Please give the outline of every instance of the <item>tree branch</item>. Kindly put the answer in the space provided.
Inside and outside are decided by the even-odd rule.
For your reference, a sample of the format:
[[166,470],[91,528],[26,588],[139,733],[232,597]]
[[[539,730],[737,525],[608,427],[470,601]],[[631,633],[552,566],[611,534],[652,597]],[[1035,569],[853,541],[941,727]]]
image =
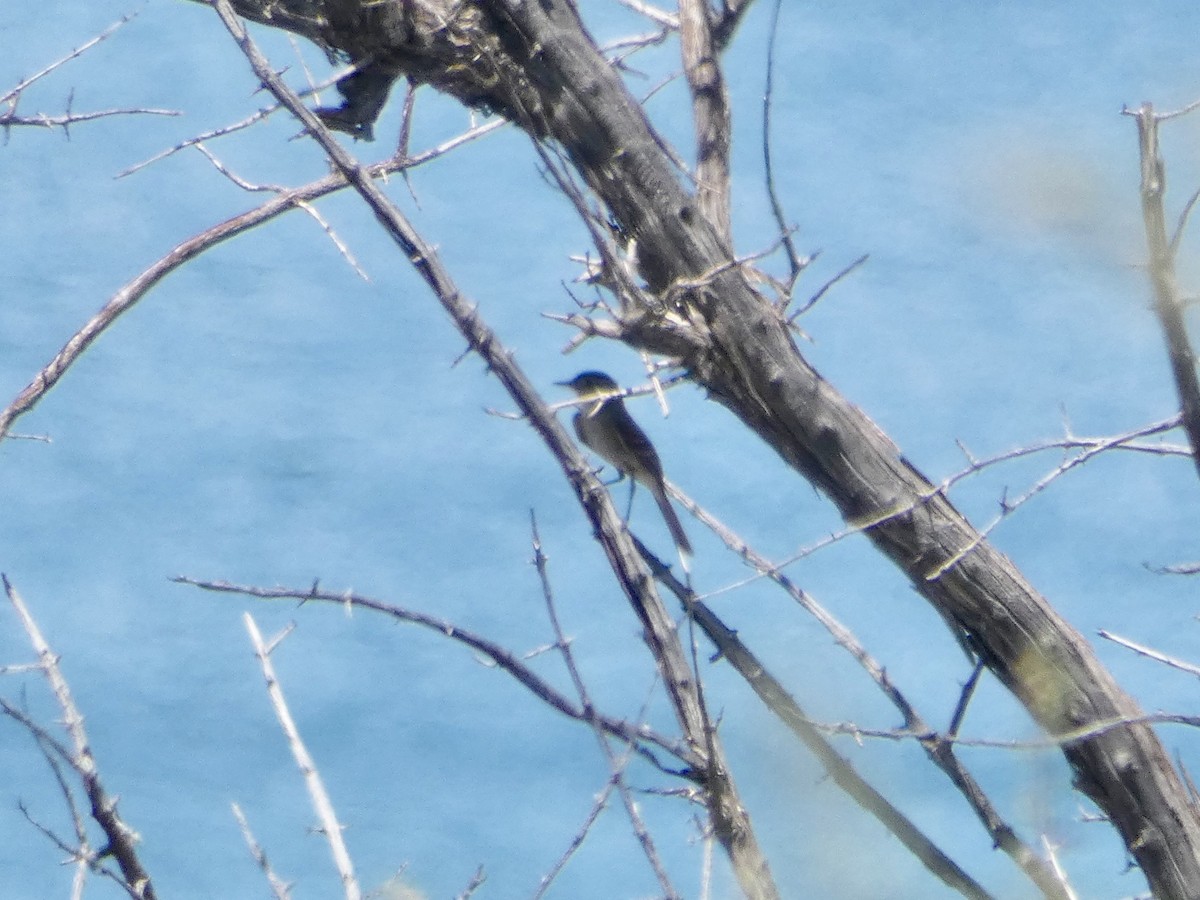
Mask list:
[[[103,831],[109,843],[103,852],[113,855],[119,865],[126,890],[141,900],[156,900],[156,892],[136,850],[138,836],[124,821],[117,811],[117,799],[105,791],[83,724],[83,717],[75,704],[68,685],[58,665],[58,657],[51,649],[22,599],[6,576],[0,572],[0,581],[40,661],[42,670],[63,713],[63,725],[72,742],[72,750],[57,745],[60,754],[80,778],[91,806],[91,814]],[[10,715],[12,711],[4,704]]]
[[1158,124],[1160,119],[1149,102],[1134,110],[1126,109],[1122,112],[1135,118],[1138,127],[1141,177],[1140,194],[1149,255],[1149,270],[1154,293],[1154,309],[1164,335],[1171,367],[1182,409],[1184,429],[1188,436],[1196,469],[1200,475],[1200,383],[1196,371],[1196,358],[1189,339],[1175,271],[1174,249],[1186,223],[1186,216],[1182,216],[1174,240],[1167,235],[1164,205],[1166,186],[1165,166],[1159,152]]
[[[441,302],[472,349],[482,357],[563,467],[595,528],[618,581],[644,626],[644,633],[661,673],[675,713],[693,750],[702,755],[707,806],[715,828],[744,892],[753,900],[771,900],[779,895],[747,814],[741,803],[719,744],[706,730],[701,700],[670,617],[653,587],[653,581],[626,535],[616,511],[574,443],[548,410],[530,381],[484,321],[457,290],[432,249],[318,119],[279,78],[249,38],[228,0],[212,0],[212,4],[241,48],[263,86],[288,107],[327,154],[332,164],[348,179]],[[443,17],[437,20],[440,35],[454,31]],[[579,24],[571,9],[572,22]]]

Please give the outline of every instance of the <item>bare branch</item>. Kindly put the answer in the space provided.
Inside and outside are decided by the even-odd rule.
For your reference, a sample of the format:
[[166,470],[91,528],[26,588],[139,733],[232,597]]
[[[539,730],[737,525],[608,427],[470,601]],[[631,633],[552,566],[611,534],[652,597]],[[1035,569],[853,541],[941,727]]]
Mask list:
[[270,653],[255,622],[249,613],[243,613],[243,620],[261,667],[272,706],[305,782],[322,831],[329,845],[335,866],[340,875],[346,900],[361,900],[362,896],[342,834],[342,827],[338,821],[332,803],[316,765],[306,748],[288,708],[270,658]]
[[733,246],[731,223],[731,187],[730,172],[731,122],[727,91],[714,44],[707,0],[679,0],[680,33],[684,72],[691,91],[694,125],[697,142],[697,201],[700,209],[729,248]]
[[290,886],[276,875],[267,858],[265,852],[252,833],[247,820],[238,803],[232,803],[231,808],[252,856],[264,873],[268,880],[272,895],[277,900],[290,900]]
[[[63,725],[73,743],[73,750],[69,752],[55,741],[55,746],[79,776],[91,805],[91,815],[103,830],[108,841],[107,851],[117,860],[127,889],[134,895],[145,900],[156,900],[156,895],[149,876],[140,861],[135,846],[139,838],[126,824],[116,810],[116,798],[110,796],[104,788],[83,725],[83,717],[74,702],[68,685],[58,666],[58,658],[51,649],[18,593],[5,575],[0,572],[0,580],[39,659],[44,673],[63,715]],[[8,704],[3,703],[6,713],[13,714]],[[48,741],[49,736],[41,732]]]
[[1171,237],[1169,247],[1169,254],[1172,260],[1176,258],[1180,242],[1185,231],[1191,214],[1197,202],[1200,198],[1200,189],[1196,189],[1190,197],[1179,215],[1175,229]]
[[1145,103],[1135,111],[1123,111],[1135,118],[1138,127],[1141,174],[1141,202],[1149,256],[1149,270],[1154,292],[1154,309],[1162,329],[1182,410],[1184,428],[1188,436],[1196,469],[1200,475],[1200,383],[1196,371],[1196,359],[1187,331],[1183,304],[1176,277],[1173,252],[1186,218],[1186,210],[1174,239],[1168,239],[1165,222],[1164,199],[1166,189],[1165,166],[1159,151],[1158,124],[1161,117],[1156,116],[1150,103]]
[[1200,562],[1184,563],[1153,567],[1146,565],[1149,569],[1157,574],[1168,574],[1191,575],[1200,574]]
[[790,315],[788,321],[791,322],[809,310],[836,284],[858,268],[866,263],[869,258],[869,254],[863,254],[841,270],[830,279],[802,306]]
[[1063,890],[1063,895],[1066,900],[1077,900],[1077,896],[1070,886],[1065,872],[1060,863],[1056,853],[1056,848],[1046,835],[1042,835],[1042,843],[1047,857],[1050,861],[1053,870]]
[[[976,458],[963,447],[969,466],[943,480],[935,487],[908,506],[892,509],[876,518],[852,522],[846,527],[806,546],[776,565],[774,570],[781,570],[827,547],[863,533],[897,517],[909,515],[938,496],[948,496],[951,489],[962,481],[996,465],[1053,449],[1082,451],[1082,456],[1077,456],[1056,468],[1041,481],[1054,480],[1088,459],[1113,449],[1156,455],[1191,457],[1190,449],[1182,446],[1140,442],[1139,438],[1161,434],[1178,427],[1181,420],[1179,416],[1169,418],[1114,435],[1098,437],[1081,437],[1068,433],[1062,438],[1048,440],[1002,452],[985,459]],[[988,527],[993,528],[1004,518],[1049,485],[1040,483],[1040,488],[1035,487],[1026,495],[1006,504],[1004,513]],[[762,578],[764,574],[755,575],[704,593],[707,599],[736,589]]]
[[[382,225],[436,295],[474,351],[481,355],[562,465],[595,528],[618,582],[642,622],[644,635],[659,666],[673,710],[695,752],[709,751],[702,767],[708,787],[707,801],[715,828],[742,887],[752,900],[773,900],[780,895],[718,744],[706,733],[702,705],[671,619],[607,496],[563,427],[549,415],[531,382],[469,303],[459,294],[435,253],[319,120],[279,78],[251,40],[227,0],[212,0],[212,4],[250,63],[259,81],[290,109],[325,152],[334,166],[350,181]],[[533,12],[532,8],[509,6],[505,15],[522,15]]]
[[177,110],[130,107],[95,111],[84,113],[66,113],[59,115],[52,115],[41,113],[25,116],[10,112],[0,113],[0,128],[8,129],[12,127],[33,127],[50,128],[61,127],[67,130],[70,125],[109,117],[128,115],[150,115],[174,117],[182,114]]
[[[539,881],[538,886],[532,895],[533,900],[541,900],[570,860],[579,849],[606,806],[611,795],[621,777],[620,773],[614,772],[609,778],[604,788],[596,797],[584,821],[576,831],[568,845],[563,852]],[[668,896],[675,897],[680,896],[672,891]]]
[[671,30],[677,30],[679,26],[679,15],[661,9],[641,0],[619,0],[620,4],[646,17],[657,24]]
[[784,211],[775,186],[772,151],[770,142],[771,130],[771,115],[774,85],[774,55],[782,0],[774,0],[769,28],[766,61],[766,81],[763,100],[761,144],[764,164],[764,179],[769,202],[786,252],[790,271],[787,293],[789,297],[800,274],[811,260],[800,257],[791,236],[792,228],[785,219]]
[[467,900],[486,882],[486,877],[483,866],[479,866],[464,890],[457,895],[455,900]]
[[[180,142],[120,172],[115,178],[124,178],[152,164],[188,148],[249,128],[283,108],[281,104],[276,103],[258,110],[254,113],[235,123],[205,132]],[[358,70],[359,66],[349,66],[338,71],[310,89],[302,92],[301,97],[317,96],[320,92]]]
[[[1063,441],[1055,442],[1061,446],[1069,443],[1080,450],[1077,454],[1065,460],[1014,500],[1004,499],[1001,504],[1001,512],[976,534],[974,538],[928,573],[925,578],[930,581],[936,580],[985,542],[987,538],[998,525],[1026,503],[1041,493],[1060,477],[1102,453],[1131,444],[1135,433],[1127,433],[1106,438],[1094,439],[1090,441],[1068,438]],[[1137,436],[1155,433],[1166,427],[1168,422],[1174,423],[1178,421],[1178,417],[1137,430]],[[975,464],[959,475],[972,474],[991,462]],[[1011,459],[1019,455],[1025,455],[1024,450],[1017,450],[1001,456]],[[1042,450],[1048,445],[1042,444]]]
[[[348,182],[341,173],[334,173],[310,184],[284,192],[255,209],[226,220],[184,241],[122,288],[79,330],[0,414],[0,439],[6,437],[13,423],[21,416],[33,409],[95,340],[140,300],[161,280],[189,261],[229,239],[252,229],[282,214],[348,186]],[[393,159],[365,167],[365,177],[382,178],[392,173],[423,164],[496,129],[503,123],[496,121],[472,129],[414,157],[403,159]]]
[[721,658],[729,661],[765,704],[804,744],[814,755],[839,787],[894,834],[934,875],[967,897],[984,898],[991,896],[911,822],[905,815],[864,779],[817,731],[793,697],[729,627],[704,604],[696,600],[690,589],[671,574],[668,568],[639,541],[639,547],[655,574],[682,602],[688,613],[715,645]]
[[[942,734],[939,739],[948,744],[976,748],[1018,751],[1041,751],[1063,748],[1130,727],[1172,724],[1200,729],[1200,716],[1159,712],[1093,722],[1086,727],[1071,730],[1037,739],[1024,740],[964,737],[960,735]],[[812,726],[825,733],[848,735],[859,741],[864,738],[874,738],[892,741],[925,740],[931,736],[902,728],[877,729],[864,727],[853,722],[825,723],[809,720]]]
[[109,26],[94,38],[32,75],[24,79],[6,93],[0,95],[0,103],[8,103],[14,105],[24,90],[33,84],[81,55],[111,36],[118,30],[134,18],[136,14],[129,14]]
[[1189,674],[1200,677],[1200,666],[1179,659],[1140,644],[1104,629],[1100,629],[1097,633],[1101,637],[1125,647],[1137,653]]
[[496,643],[443,619],[349,592],[327,592],[314,585],[305,589],[264,588],[219,581],[208,581],[179,576],[171,580],[217,593],[237,594],[264,599],[290,599],[302,601],[317,601],[370,609],[403,621],[429,629],[464,645],[486,657],[500,669],[509,674],[546,704],[570,718],[585,722],[591,717],[610,735],[638,748],[642,757],[660,769],[667,771],[644,745],[652,744],[673,755],[690,768],[700,761],[685,745],[664,736],[645,725],[636,725],[592,711],[588,712],[577,706],[522,662],[516,654]]
[[[854,658],[904,719],[903,734],[916,734],[928,756],[962,794],[995,843],[1014,860],[1048,897],[1061,897],[1054,890],[1055,879],[1045,860],[1002,818],[979,783],[955,755],[950,741],[930,727],[887,673],[886,668],[865,648],[853,633],[812,596],[755,551],[749,544],[673,486],[667,485],[672,496],[723,540],[725,544],[764,577],[769,577],[825,628],[836,642]],[[756,686],[756,679],[772,677],[744,646],[729,643],[738,638],[688,590],[682,595],[670,579],[657,573],[684,603],[724,657],[736,652],[745,664],[730,660],[773,712],[786,723],[820,760],[836,766],[849,765],[830,748],[821,750],[822,739],[793,724],[793,720],[806,719],[796,703],[782,687]],[[878,806],[882,798],[852,770],[841,775],[830,770],[836,782],[868,811],[880,818],[890,828],[895,820],[899,837],[909,847],[922,846],[923,836],[905,835],[909,826],[886,806]],[[968,696],[980,671],[977,666],[952,719],[951,735],[956,732]],[[936,862],[939,873],[943,864],[929,846],[916,853],[920,859]]]
[[[636,806],[625,778],[625,772],[631,758],[631,751],[620,758],[614,753],[602,728],[596,721],[589,721],[610,769],[610,778],[605,790],[597,800],[584,826],[577,834],[570,847],[548,875],[543,878],[536,896],[541,897],[556,875],[583,841],[588,829],[602,810],[608,793],[615,787],[622,801],[638,842],[666,898],[678,898],[682,897],[672,884],[648,829]],[[534,561],[555,640],[585,713],[594,711],[594,705],[560,624],[547,569],[547,561],[542,549],[535,518],[531,510],[531,529],[534,554]]]

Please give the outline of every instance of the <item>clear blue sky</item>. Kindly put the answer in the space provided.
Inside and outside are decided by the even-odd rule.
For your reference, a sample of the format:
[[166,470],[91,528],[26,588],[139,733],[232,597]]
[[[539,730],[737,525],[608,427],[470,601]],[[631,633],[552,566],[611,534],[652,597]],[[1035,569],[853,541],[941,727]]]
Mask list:
[[[264,896],[228,806],[236,800],[297,898],[333,896],[337,880],[269,705],[240,618],[249,609],[267,633],[298,623],[274,658],[298,724],[326,778],[365,887],[379,886],[397,869],[432,898],[454,895],[482,863],[489,897],[527,897],[571,838],[608,774],[590,731],[558,719],[504,676],[442,639],[361,614],[211,596],[168,582],[172,575],[354,590],[453,619],[525,652],[551,641],[530,556],[528,510],[536,511],[563,617],[600,703],[611,713],[671,724],[635,627],[554,464],[525,425],[486,413],[510,404],[463,346],[433,300],[356,202],[344,196],[318,206],[371,278],[359,279],[313,220],[299,213],[218,249],[169,278],[98,342],[18,430],[53,438],[0,445],[0,560],[62,656],[110,790],[118,795],[163,897]],[[823,374],[878,421],[927,475],[939,480],[964,466],[958,440],[981,456],[1061,434],[1064,413],[1079,434],[1113,433],[1171,415],[1175,400],[1142,273],[1135,131],[1121,104],[1185,105],[1199,93],[1194,44],[1200,12],[1177,4],[786,4],[779,41],[774,143],[779,189],[803,249],[823,251],[799,290],[804,296],[864,252],[872,259],[804,318],[805,351]],[[46,11],[23,3],[0,8],[0,92],[136,8],[139,16],[105,43],[27,92],[23,113],[131,106],[177,108],[180,118],[111,118],[60,132],[14,129],[0,148],[0,398],[5,404],[114,291],[188,235],[257,203],[190,150],[119,181],[114,175],[185,138],[240,120],[267,102],[213,12],[198,4],[156,1],[137,7],[69,1]],[[1142,566],[1196,559],[1198,484],[1188,462],[1129,456],[1101,459],[1063,480],[999,528],[994,538],[1068,619],[1087,634],[1102,626],[1199,660],[1194,583],[1152,575]],[[456,280],[546,389],[583,368],[603,367],[630,384],[641,377],[636,354],[595,344],[561,357],[569,332],[539,314],[572,308],[564,289],[588,243],[565,202],[543,183],[527,141],[508,129],[417,172],[390,190],[443,255]],[[708,669],[736,777],[786,896],[933,896],[943,890],[880,827],[848,803],[727,669]],[[671,478],[769,556],[779,558],[838,527],[830,507],[697,390],[674,391],[668,420],[647,400],[634,411],[655,438]],[[945,724],[967,667],[935,615],[863,541],[846,541],[793,567],[792,575],[854,628],[934,724]],[[1109,828],[1077,821],[1086,806],[1056,754],[971,750],[964,754],[1027,840],[1048,831],[1083,897],[1123,897],[1144,889]],[[890,728],[898,718],[829,638],[779,594],[755,583],[712,601],[817,719]],[[973,874],[1003,897],[1031,893],[914,746],[844,743],[840,749]],[[41,821],[69,830],[51,779],[28,736],[0,722],[0,895],[20,900],[63,895],[71,874],[15,809],[21,799]],[[758,144],[767,4],[752,11],[726,61],[736,118],[735,231],[742,254],[771,244]],[[656,890],[615,805],[560,880],[559,897],[643,897]],[[327,171],[291,120],[282,118],[210,146],[222,161],[250,182],[296,185]],[[694,896],[701,866],[689,807],[649,795],[640,800],[682,890]],[[1053,453],[980,476],[954,496],[979,525],[1059,461]],[[1148,709],[1190,710],[1192,685],[1108,645],[1099,652]],[[1032,725],[994,683],[985,682],[964,730],[975,738],[1034,738]],[[1175,210],[1200,180],[1194,121],[1164,132]],[[425,147],[468,126],[467,113],[422,90],[413,147]],[[700,590],[733,585],[748,573],[692,522]],[[648,102],[655,123],[686,152],[691,124],[677,84]],[[679,64],[673,46],[635,59],[634,89],[644,93]],[[584,12],[606,39],[646,29],[632,16],[589,1]],[[10,609],[0,607],[0,665],[32,658]],[[8,675],[0,690],[51,719],[40,681]],[[295,85],[304,81],[294,50],[280,34],[254,32]],[[391,104],[362,157],[385,158],[395,140],[399,104]],[[642,496],[633,523],[657,545],[667,536]],[[1185,731],[1163,732],[1194,772],[1200,765]],[[533,665],[566,686],[559,662],[547,654]],[[633,770],[639,787],[675,786],[645,769]],[[323,74],[323,56],[305,45],[303,60]],[[733,890],[721,869],[717,897]]]

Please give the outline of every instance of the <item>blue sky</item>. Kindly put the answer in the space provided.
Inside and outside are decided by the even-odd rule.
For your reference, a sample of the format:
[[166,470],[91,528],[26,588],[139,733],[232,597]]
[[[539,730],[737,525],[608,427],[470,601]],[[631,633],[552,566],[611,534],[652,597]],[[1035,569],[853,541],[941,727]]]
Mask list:
[[[440,638],[357,613],[205,595],[167,580],[175,575],[357,591],[450,618],[524,652],[552,640],[530,559],[528,511],[536,512],[566,628],[597,696],[610,713],[671,723],[631,618],[554,463],[525,426],[486,412],[511,406],[461,342],[419,280],[350,196],[318,204],[371,279],[357,277],[313,220],[297,213],[211,252],[170,277],[104,336],[18,430],[53,439],[0,444],[0,560],[64,661],[109,786],[143,839],[144,858],[164,897],[254,896],[265,890],[228,808],[236,800],[297,898],[329,896],[337,881],[267,701],[240,618],[249,609],[266,633],[298,624],[274,658],[300,728],[326,778],[365,887],[379,886],[397,870],[430,896],[454,895],[482,863],[491,897],[526,897],[565,847],[608,775],[592,734],[549,713],[511,681]],[[1169,5],[786,3],[779,40],[774,145],[779,190],[802,249],[823,251],[798,291],[803,297],[864,252],[871,260],[804,317],[804,351],[825,376],[875,418],[927,475],[938,480],[964,467],[959,440],[980,457],[1061,434],[1064,414],[1079,434],[1112,433],[1169,416],[1176,404],[1142,272],[1135,126],[1118,111],[1148,98],[1166,109],[1194,100],[1196,11]],[[113,176],[184,138],[240,120],[266,101],[214,13],[195,3],[62,3],[52,18],[20,3],[0,9],[0,91],[132,12],[136,20],[26,94],[22,112],[136,106],[179,109],[179,118],[111,118],[61,132],[13,130],[1,148],[0,396],[11,398],[114,291],[188,235],[257,203],[190,150],[120,180]],[[584,368],[605,368],[628,384],[641,377],[635,353],[595,343],[562,357],[570,332],[540,315],[572,308],[564,288],[587,241],[567,203],[544,184],[527,141],[509,128],[418,171],[389,188],[531,375],[547,388]],[[996,542],[1080,631],[1109,628],[1186,658],[1200,659],[1191,582],[1154,576],[1142,566],[1195,559],[1196,474],[1185,460],[1109,455],[1062,480],[995,531]],[[747,806],[786,896],[940,896],[943,889],[841,794],[723,665],[705,672]],[[656,441],[670,477],[769,556],[779,558],[839,527],[832,509],[698,390],[674,390],[667,420],[646,400],[633,410]],[[810,557],[789,572],[852,627],[933,723],[946,722],[967,667],[934,614],[866,543],[851,539]],[[1047,830],[1084,897],[1123,897],[1143,889],[1110,830],[1077,821],[1086,807],[1056,754],[972,749],[963,753],[1028,840]],[[712,601],[816,719],[890,728],[898,721],[854,665],[782,595],[755,583]],[[844,743],[841,751],[977,877],[1002,897],[1031,893],[913,746]],[[0,893],[20,900],[61,894],[70,877],[57,851],[20,818],[16,801],[65,831],[63,808],[28,736],[1,724]],[[735,234],[742,254],[772,243],[757,141],[768,6],[753,9],[726,60],[735,113]],[[649,897],[655,885],[614,806],[563,875],[557,897]],[[281,117],[210,146],[230,168],[254,182],[300,185],[328,171],[292,121]],[[640,800],[683,892],[696,895],[701,859],[688,806],[648,795]],[[1053,452],[973,478],[954,497],[979,525],[1060,461]],[[1191,710],[1190,684],[1108,644],[1098,653],[1147,709]],[[964,730],[977,738],[1034,738],[1033,725],[993,682],[985,682]],[[1200,179],[1194,123],[1169,125],[1164,140],[1175,207]],[[413,147],[427,146],[468,127],[468,113],[422,90]],[[692,522],[700,590],[735,584],[748,573]],[[648,102],[656,126],[686,152],[692,128],[677,84]],[[679,65],[672,46],[635,58],[634,90],[647,90]],[[584,14],[605,39],[645,29],[632,15],[588,2]],[[0,665],[31,658],[10,610],[1,608]],[[295,49],[280,34],[254,33],[295,85],[303,83]],[[8,675],[0,688],[51,719],[39,681]],[[392,102],[361,157],[388,155],[400,116]],[[648,498],[639,496],[632,524],[655,545],[667,540]],[[1178,728],[1162,735],[1195,771],[1194,743]],[[558,660],[543,655],[533,665],[566,686]],[[305,45],[302,59],[323,74],[323,56]],[[730,880],[718,864],[716,896],[731,896]],[[671,784],[635,768],[639,787]]]

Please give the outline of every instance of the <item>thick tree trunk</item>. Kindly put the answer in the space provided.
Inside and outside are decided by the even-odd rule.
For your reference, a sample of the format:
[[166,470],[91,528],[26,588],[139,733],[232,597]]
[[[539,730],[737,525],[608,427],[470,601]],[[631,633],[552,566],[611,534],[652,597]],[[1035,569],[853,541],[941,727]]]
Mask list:
[[[288,28],[369,64],[375,87],[400,73],[476,105],[500,111],[536,139],[556,141],[623,228],[638,241],[638,265],[650,289],[690,322],[693,351],[682,361],[700,384],[837,504],[846,521],[869,526],[866,533],[947,620],[957,625],[977,652],[1051,736],[1141,715],[1138,705],[1118,687],[1085,641],[903,456],[875,424],[820,377],[802,358],[776,308],[755,293],[738,268],[730,266],[731,252],[682,186],[640,106],[592,43],[569,0],[306,0],[237,0],[239,12],[251,19]],[[1066,742],[1063,749],[1076,774],[1076,784],[1109,816],[1159,897],[1200,897],[1200,818],[1153,731],[1145,725],[1121,725]],[[629,338],[652,350],[681,346],[672,334],[643,322]],[[373,106],[349,95],[348,108]]]

